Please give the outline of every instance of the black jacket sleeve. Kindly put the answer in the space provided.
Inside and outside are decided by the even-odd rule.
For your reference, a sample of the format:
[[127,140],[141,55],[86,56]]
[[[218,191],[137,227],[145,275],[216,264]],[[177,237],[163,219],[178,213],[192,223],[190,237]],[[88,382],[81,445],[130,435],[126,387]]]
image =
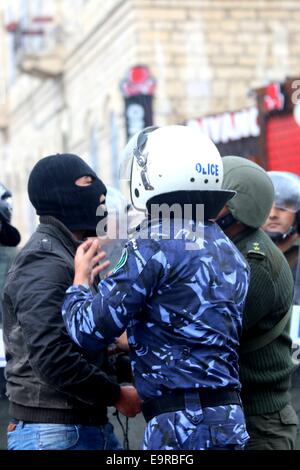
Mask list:
[[14,310],[21,327],[28,350],[30,364],[36,375],[44,382],[77,400],[90,405],[100,404],[108,406],[115,404],[119,397],[120,387],[109,379],[99,368],[87,361],[79,349],[67,334],[61,314],[61,307],[66,290],[72,282],[72,274],[63,259],[53,252],[48,253],[36,251],[31,254],[27,266],[22,266],[21,271],[17,273],[14,297]]

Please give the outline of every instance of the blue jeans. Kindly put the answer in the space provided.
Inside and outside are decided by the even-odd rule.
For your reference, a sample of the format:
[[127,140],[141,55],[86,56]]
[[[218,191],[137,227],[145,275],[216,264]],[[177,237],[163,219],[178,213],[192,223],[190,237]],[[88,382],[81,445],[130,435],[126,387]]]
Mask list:
[[66,424],[30,423],[19,421],[14,430],[7,433],[8,443],[8,450],[123,450],[113,431],[113,426],[109,423],[99,426],[90,426]]

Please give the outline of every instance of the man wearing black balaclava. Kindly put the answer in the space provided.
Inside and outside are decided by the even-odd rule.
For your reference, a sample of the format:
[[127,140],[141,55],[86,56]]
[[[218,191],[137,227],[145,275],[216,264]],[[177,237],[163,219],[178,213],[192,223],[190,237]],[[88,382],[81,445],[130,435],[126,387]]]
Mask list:
[[[105,354],[96,347],[94,353],[87,353],[72,342],[66,332],[60,310],[65,291],[74,276],[74,255],[79,244],[86,236],[96,236],[96,227],[101,218],[96,216],[97,208],[105,201],[106,187],[89,166],[77,155],[65,154],[46,157],[39,161],[32,170],[28,183],[29,198],[40,218],[40,225],[17,257],[8,276],[4,292],[4,339],[7,359],[6,374],[11,421],[8,427],[8,448],[12,450],[83,449],[121,449],[107,418],[107,406],[114,406],[126,416],[133,416],[140,410],[140,402],[134,386],[121,387],[109,379],[102,369]],[[102,259],[104,253],[100,253],[97,258]]]

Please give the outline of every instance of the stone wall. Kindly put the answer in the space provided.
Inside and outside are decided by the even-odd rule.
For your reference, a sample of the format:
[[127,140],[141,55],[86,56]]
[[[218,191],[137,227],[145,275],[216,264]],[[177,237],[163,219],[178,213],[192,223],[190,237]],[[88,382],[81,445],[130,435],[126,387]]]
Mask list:
[[119,153],[125,142],[123,99],[119,89],[119,83],[131,65],[147,64],[158,83],[154,103],[154,121],[160,125],[181,122],[186,119],[229,110],[235,110],[255,103],[251,90],[272,80],[282,80],[288,76],[299,76],[300,34],[300,3],[295,0],[153,0],[54,0],[50,3],[56,19],[63,25],[64,74],[58,78],[42,79],[19,73],[14,81],[6,83],[9,112],[9,127],[0,139],[0,162],[2,169],[1,179],[14,191],[15,209],[14,220],[22,232],[24,242],[34,227],[34,215],[26,195],[26,184],[29,171],[38,159],[48,154],[66,151],[78,153],[93,165],[106,182],[115,184]]
[[219,0],[134,0],[138,13],[138,52],[140,60],[150,65],[158,79],[156,109],[158,122],[176,122],[187,118],[236,109],[253,104],[253,98],[249,92],[257,86],[261,86],[270,80],[282,80],[287,76],[299,75],[300,35],[299,25],[300,15],[300,3],[296,1],[260,0],[247,1]]

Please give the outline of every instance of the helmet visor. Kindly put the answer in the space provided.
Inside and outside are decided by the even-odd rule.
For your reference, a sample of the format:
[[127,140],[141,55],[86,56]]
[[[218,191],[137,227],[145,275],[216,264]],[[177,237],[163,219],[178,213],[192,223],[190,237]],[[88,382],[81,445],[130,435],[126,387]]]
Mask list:
[[286,172],[280,172],[272,171],[268,173],[273,183],[275,192],[275,196],[274,203],[275,207],[289,211],[295,213],[300,210],[300,177],[292,173]]
[[137,145],[137,141],[139,133],[137,133],[129,140],[120,156],[119,178],[120,180],[129,181],[130,181],[132,167],[133,159],[133,152]]

